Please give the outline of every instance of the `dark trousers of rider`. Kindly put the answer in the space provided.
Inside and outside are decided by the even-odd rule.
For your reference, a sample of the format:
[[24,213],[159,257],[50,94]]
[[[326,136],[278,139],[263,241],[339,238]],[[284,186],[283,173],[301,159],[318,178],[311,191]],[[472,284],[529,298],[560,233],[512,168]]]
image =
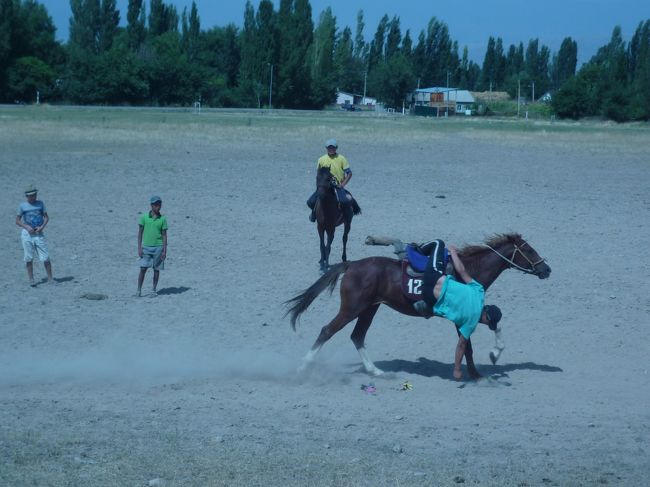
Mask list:
[[[342,207],[349,206],[351,205],[351,200],[348,198],[349,192],[343,188],[339,187],[335,187],[336,192],[338,200]],[[309,208],[313,210],[315,206],[317,199],[317,192],[314,192],[308,199],[306,204]]]
[[433,293],[435,285],[441,276],[445,273],[447,261],[446,256],[447,254],[445,244],[442,240],[436,239],[420,247],[423,254],[429,254],[429,258],[425,267],[423,278],[422,291],[422,298],[431,309],[435,304],[436,300]]

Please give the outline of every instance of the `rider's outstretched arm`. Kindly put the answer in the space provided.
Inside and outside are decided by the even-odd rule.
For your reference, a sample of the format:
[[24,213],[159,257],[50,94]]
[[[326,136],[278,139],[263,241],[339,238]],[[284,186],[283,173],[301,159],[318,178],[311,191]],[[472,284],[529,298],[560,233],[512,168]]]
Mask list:
[[454,265],[455,270],[457,271],[461,278],[466,284],[471,282],[473,280],[472,276],[468,274],[457,252],[457,247],[449,245],[449,249],[450,255]]

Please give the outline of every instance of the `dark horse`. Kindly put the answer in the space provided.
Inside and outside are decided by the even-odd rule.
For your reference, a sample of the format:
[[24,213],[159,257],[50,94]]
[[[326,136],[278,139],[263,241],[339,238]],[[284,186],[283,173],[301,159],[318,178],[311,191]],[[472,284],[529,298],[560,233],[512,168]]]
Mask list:
[[[317,200],[314,209],[320,242],[320,246],[321,258],[319,262],[321,272],[325,272],[329,267],[329,257],[336,226],[343,224],[344,228],[342,240],[343,246],[342,261],[347,262],[346,246],[353,216],[353,212],[350,204],[340,205],[332,182],[333,178],[329,169],[330,168],[322,167],[318,169],[316,180],[317,194]],[[325,243],[325,232],[327,235],[327,243]]]
[[[298,319],[320,293],[328,288],[331,294],[340,275],[344,274],[340,286],[340,310],[330,323],[323,327],[316,341],[303,360],[302,370],[310,364],[324,343],[351,321],[357,319],[351,338],[362,360],[363,366],[368,374],[379,375],[383,373],[370,359],[365,348],[365,336],[380,305],[384,304],[405,315],[420,316],[413,308],[412,303],[401,291],[402,266],[400,260],[386,257],[370,257],[361,260],[334,265],[311,286],[302,293],[286,302],[293,330]],[[496,235],[483,244],[467,246],[460,250],[459,254],[469,274],[487,290],[504,270],[514,268],[542,279],[549,277],[551,269],[532,247],[519,234]],[[467,340],[465,354],[468,371],[471,377],[476,379],[481,377],[474,364],[471,341]],[[499,331],[497,343],[501,340]]]

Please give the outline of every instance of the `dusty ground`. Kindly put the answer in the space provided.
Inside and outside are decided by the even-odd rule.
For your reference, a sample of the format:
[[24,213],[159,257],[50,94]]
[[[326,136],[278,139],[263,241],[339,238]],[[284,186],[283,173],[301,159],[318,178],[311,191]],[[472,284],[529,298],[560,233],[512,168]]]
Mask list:
[[[0,108],[0,364],[0,484],[74,486],[204,485],[243,486],[503,486],[646,485],[649,462],[650,398],[648,368],[650,197],[650,129],[607,125],[530,125],[502,122],[377,118],[346,114],[181,113],[162,111]],[[301,378],[294,373],[300,359],[338,307],[338,295],[319,297],[293,334],[281,304],[318,279],[318,241],[304,204],[313,187],[315,161],[328,137],[336,137],[355,174],[349,186],[364,210],[354,221],[348,251],[350,259],[390,254],[387,248],[364,246],[365,235],[388,234],[412,241],[440,237],[455,244],[476,243],[494,233],[518,231],[547,259],[554,272],[546,282],[511,270],[501,276],[487,296],[502,307],[506,349],[496,367],[487,358],[494,339],[486,328],[473,335],[479,369],[494,380],[457,383],[451,377],[456,334],[448,321],[410,318],[381,308],[368,335],[368,350],[387,377],[373,380],[361,372],[348,327],[326,344],[310,374]],[[47,230],[57,284],[28,287],[14,214],[25,185],[35,182],[52,218]],[[157,298],[135,298],[137,219],[153,192],[161,195],[169,224],[169,256]],[[85,293],[102,293],[109,299],[97,301],[80,298]],[[359,387],[374,381],[376,394],[365,394]],[[341,245],[338,233],[332,261],[340,260]],[[41,264],[36,264],[37,278],[45,277]],[[406,380],[414,389],[399,390]]]

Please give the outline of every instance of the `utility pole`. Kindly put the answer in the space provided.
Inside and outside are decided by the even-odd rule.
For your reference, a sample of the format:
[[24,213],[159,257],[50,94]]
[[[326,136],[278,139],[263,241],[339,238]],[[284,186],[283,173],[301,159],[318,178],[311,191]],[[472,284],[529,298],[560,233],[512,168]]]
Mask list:
[[450,101],[449,92],[449,71],[447,71],[447,90],[446,95],[447,99],[446,108],[446,115],[444,116],[448,117],[449,109],[448,111]]
[[273,76],[273,72],[274,66],[272,63],[268,63],[270,64],[270,73],[269,92],[269,110],[272,109],[272,90]]
[[364,87],[362,104],[365,105],[366,105],[366,95],[367,77],[367,69],[364,74]]
[[521,116],[520,115],[520,79],[518,79],[518,83],[517,100],[517,117]]
[[535,101],[535,83],[536,82],[532,81],[532,103],[536,102]]

